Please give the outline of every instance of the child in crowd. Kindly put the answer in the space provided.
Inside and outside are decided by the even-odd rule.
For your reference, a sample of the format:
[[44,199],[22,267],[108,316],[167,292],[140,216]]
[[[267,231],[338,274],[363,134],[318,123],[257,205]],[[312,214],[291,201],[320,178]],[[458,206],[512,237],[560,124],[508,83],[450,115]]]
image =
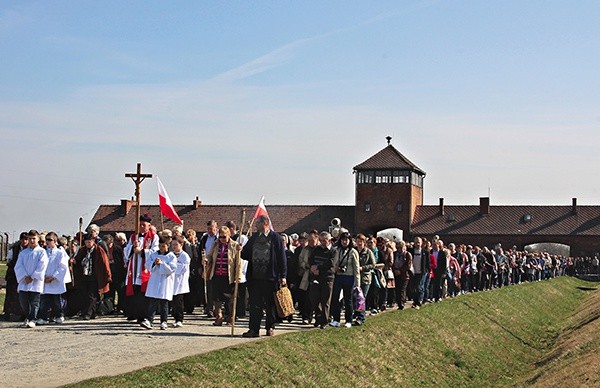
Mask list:
[[48,257],[44,248],[40,247],[38,243],[39,239],[39,233],[33,229],[28,232],[28,247],[22,250],[19,254],[14,270],[18,283],[19,302],[26,316],[24,327],[33,328],[36,326],[36,321],[38,312],[40,305],[40,298],[44,285],[44,277],[48,263]]
[[169,243],[165,240],[159,241],[159,251],[152,254],[146,261],[146,268],[150,268],[150,276],[145,295],[148,299],[148,310],[146,318],[140,324],[143,328],[151,329],[155,314],[158,306],[161,321],[160,330],[167,330],[168,308],[168,302],[173,299],[173,290],[175,275],[175,271],[177,267],[177,258],[174,253],[169,252]]
[[190,293],[189,282],[189,277],[190,273],[189,269],[191,260],[189,256],[183,249],[184,240],[182,236],[172,239],[171,246],[172,253],[176,258],[176,266],[173,290],[173,299],[172,314],[175,320],[174,327],[179,327],[183,326],[184,310],[184,294]]
[[41,305],[38,316],[37,325],[43,325],[48,323],[48,310],[52,309],[55,323],[60,324],[64,323],[64,314],[62,306],[61,295],[66,292],[66,283],[71,283],[71,276],[69,270],[69,256],[63,248],[58,246],[58,235],[54,232],[50,232],[45,236],[46,246],[46,252],[49,260],[45,274],[43,294],[41,296]]

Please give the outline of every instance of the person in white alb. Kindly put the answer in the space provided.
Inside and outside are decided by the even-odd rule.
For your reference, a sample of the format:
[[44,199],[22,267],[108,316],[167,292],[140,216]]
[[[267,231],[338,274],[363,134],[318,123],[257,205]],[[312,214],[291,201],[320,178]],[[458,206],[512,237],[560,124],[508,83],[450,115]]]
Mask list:
[[177,258],[174,253],[169,252],[169,243],[165,240],[160,240],[159,245],[159,251],[152,254],[146,261],[146,268],[149,268],[151,273],[146,292],[146,298],[148,298],[148,310],[146,318],[142,321],[141,326],[147,329],[151,329],[154,318],[158,308],[160,316],[160,330],[167,330],[167,324],[169,308],[168,304],[173,298],[174,275],[177,267]]
[[64,322],[64,314],[61,301],[61,295],[66,292],[66,283],[71,282],[71,276],[69,270],[69,256],[63,248],[57,246],[58,235],[54,232],[50,232],[45,236],[46,246],[46,251],[48,258],[48,264],[45,276],[43,293],[41,296],[41,304],[38,316],[37,325],[43,325],[48,323],[48,312],[51,308],[55,323],[60,324]]
[[184,310],[184,295],[190,292],[189,282],[190,270],[190,264],[191,260],[188,254],[183,249],[184,239],[180,237],[172,240],[171,245],[172,254],[174,254],[176,258],[176,266],[173,290],[173,299],[172,314],[175,320],[174,327],[179,327],[183,326]]
[[28,247],[20,252],[15,267],[15,272],[18,283],[19,300],[26,317],[24,324],[25,327],[31,328],[35,327],[35,323],[40,305],[40,298],[44,285],[45,274],[48,263],[48,257],[45,250],[39,246],[38,242],[39,238],[39,233],[33,229],[28,232]]

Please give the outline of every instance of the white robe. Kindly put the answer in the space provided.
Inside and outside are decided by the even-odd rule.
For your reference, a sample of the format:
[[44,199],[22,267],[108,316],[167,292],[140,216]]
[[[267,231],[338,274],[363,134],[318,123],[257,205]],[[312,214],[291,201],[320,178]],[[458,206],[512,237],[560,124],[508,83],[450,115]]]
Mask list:
[[47,248],[46,251],[48,258],[48,265],[46,271],[45,276],[53,276],[54,280],[49,283],[44,283],[43,294],[62,294],[66,292],[66,283],[71,282],[71,277],[68,266],[69,256],[62,247],[52,249]]
[[[18,291],[36,292],[41,293],[44,287],[44,279],[46,270],[48,263],[48,257],[45,250],[38,246],[32,249],[28,247],[20,252],[15,267],[15,272],[18,283]],[[30,283],[25,285],[24,278],[29,276],[34,280]]]
[[[190,292],[189,285],[189,277],[190,273],[189,269],[191,260],[189,256],[186,252],[182,251],[177,259],[177,264],[175,272],[174,286],[173,295],[185,294]],[[169,253],[175,257],[176,257],[175,253],[171,252]]]
[[[167,300],[171,301],[173,297],[174,282],[175,276],[175,271],[177,267],[177,259],[173,253],[162,254],[155,251],[146,262],[146,266],[150,271],[150,277],[148,281],[147,288],[145,296],[153,298]],[[156,258],[160,258],[162,262],[158,265],[153,265]]]

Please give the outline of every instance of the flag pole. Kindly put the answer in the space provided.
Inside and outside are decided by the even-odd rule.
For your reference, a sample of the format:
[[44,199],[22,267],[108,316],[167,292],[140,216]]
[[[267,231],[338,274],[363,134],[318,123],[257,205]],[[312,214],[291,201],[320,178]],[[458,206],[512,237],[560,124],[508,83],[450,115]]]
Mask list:
[[[234,264],[234,285],[233,302],[231,314],[231,336],[234,336],[235,323],[236,317],[237,301],[241,268],[241,248],[236,252],[236,256]],[[241,245],[244,227],[246,215],[246,210],[247,209],[243,208],[242,213],[241,228],[238,236],[239,244]]]

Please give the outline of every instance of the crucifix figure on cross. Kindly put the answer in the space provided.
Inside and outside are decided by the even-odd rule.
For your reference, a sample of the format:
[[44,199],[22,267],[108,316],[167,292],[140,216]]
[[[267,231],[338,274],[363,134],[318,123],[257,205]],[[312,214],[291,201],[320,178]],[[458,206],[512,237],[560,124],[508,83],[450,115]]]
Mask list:
[[135,190],[136,210],[136,218],[135,232],[137,236],[140,230],[140,191],[141,183],[147,178],[152,178],[152,174],[141,174],[141,163],[137,163],[137,173],[126,173],[124,177],[132,178],[136,186]]

